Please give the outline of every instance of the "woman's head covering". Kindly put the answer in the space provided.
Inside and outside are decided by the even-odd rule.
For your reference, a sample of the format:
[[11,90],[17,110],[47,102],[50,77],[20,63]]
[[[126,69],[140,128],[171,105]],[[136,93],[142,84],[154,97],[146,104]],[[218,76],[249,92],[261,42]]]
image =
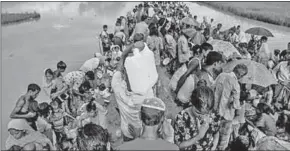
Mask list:
[[8,130],[13,129],[19,130],[34,131],[30,125],[29,125],[25,119],[12,119],[8,124]]
[[22,147],[23,147],[27,144],[33,142],[41,144],[43,146],[49,145],[51,148],[52,146],[51,150],[54,150],[54,148],[50,140],[42,134],[39,132],[32,129],[25,119],[12,119],[8,124],[8,130],[12,129],[21,130],[26,130],[27,132],[27,134],[23,137],[20,139],[15,139],[11,134],[6,141],[6,149],[10,149],[12,146],[16,145]]

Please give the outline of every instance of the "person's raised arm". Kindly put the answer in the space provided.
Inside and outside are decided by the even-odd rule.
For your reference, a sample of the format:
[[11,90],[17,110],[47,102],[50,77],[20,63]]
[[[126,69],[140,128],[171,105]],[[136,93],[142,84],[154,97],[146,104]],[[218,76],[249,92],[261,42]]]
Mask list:
[[15,107],[12,112],[11,111],[10,118],[14,119],[12,118],[33,118],[36,114],[37,113],[28,112],[30,113],[24,114],[18,114],[21,110],[25,103],[25,101],[23,97],[21,97],[17,102]]
[[[178,148],[183,149],[191,146],[198,143],[199,140],[203,138],[209,127],[209,123],[208,120],[204,120],[206,121],[201,125],[199,127],[201,128],[197,131],[199,132],[194,136],[191,136],[192,138],[186,141],[183,141],[179,142],[176,138],[178,138],[179,137],[175,137],[175,141],[175,143],[180,147]],[[177,131],[184,131],[181,129],[185,128],[184,126],[176,124],[178,123],[178,120],[184,120],[182,119],[178,119],[180,117],[176,117],[178,118],[175,121],[174,131],[175,135],[180,135],[180,132]],[[198,121],[197,121],[198,123],[200,122]]]
[[125,50],[124,50],[122,54],[119,62],[116,69],[117,71],[121,71],[122,73],[123,70],[125,61],[129,53],[132,52],[133,44],[132,44],[128,46],[127,46]]
[[177,86],[175,92],[178,93],[178,92],[183,85],[190,74],[192,74],[192,72],[196,70],[199,66],[199,61],[196,59],[194,59],[189,65],[189,67],[187,71],[182,75],[177,84]]
[[75,118],[66,112],[64,112],[64,116],[68,117],[74,120],[75,120]]
[[[136,33],[136,28],[134,28],[130,38],[129,39],[133,41],[134,36]],[[135,26],[136,26],[136,25],[135,24]]]

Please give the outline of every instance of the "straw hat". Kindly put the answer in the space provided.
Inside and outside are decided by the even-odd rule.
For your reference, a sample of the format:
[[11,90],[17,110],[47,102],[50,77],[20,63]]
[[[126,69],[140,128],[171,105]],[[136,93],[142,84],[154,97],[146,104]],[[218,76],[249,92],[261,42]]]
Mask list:
[[142,105],[142,107],[144,107],[158,110],[163,111],[167,110],[166,109],[165,103],[160,99],[155,97],[156,98],[149,98],[145,99]]

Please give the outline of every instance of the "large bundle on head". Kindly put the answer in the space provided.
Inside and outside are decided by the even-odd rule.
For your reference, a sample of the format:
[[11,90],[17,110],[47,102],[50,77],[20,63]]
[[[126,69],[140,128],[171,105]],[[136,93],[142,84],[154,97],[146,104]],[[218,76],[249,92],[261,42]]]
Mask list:
[[158,79],[158,75],[154,59],[154,55],[153,53],[144,42],[138,42],[134,44],[134,48],[133,51],[134,55],[132,57],[128,57],[125,62],[125,66],[132,91],[136,93],[143,94],[147,94],[148,91],[154,86]]

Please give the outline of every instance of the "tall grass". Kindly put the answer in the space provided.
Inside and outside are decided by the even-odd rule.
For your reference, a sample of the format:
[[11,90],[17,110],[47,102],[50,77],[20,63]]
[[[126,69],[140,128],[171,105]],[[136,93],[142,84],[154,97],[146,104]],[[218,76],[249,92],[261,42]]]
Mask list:
[[264,22],[283,26],[290,27],[290,2],[207,2],[205,1],[200,3],[223,11],[232,13],[236,15]]
[[35,12],[31,13],[25,12],[27,13],[1,13],[1,24],[4,25],[13,23],[17,23],[31,20],[39,19],[41,17],[40,14]]

